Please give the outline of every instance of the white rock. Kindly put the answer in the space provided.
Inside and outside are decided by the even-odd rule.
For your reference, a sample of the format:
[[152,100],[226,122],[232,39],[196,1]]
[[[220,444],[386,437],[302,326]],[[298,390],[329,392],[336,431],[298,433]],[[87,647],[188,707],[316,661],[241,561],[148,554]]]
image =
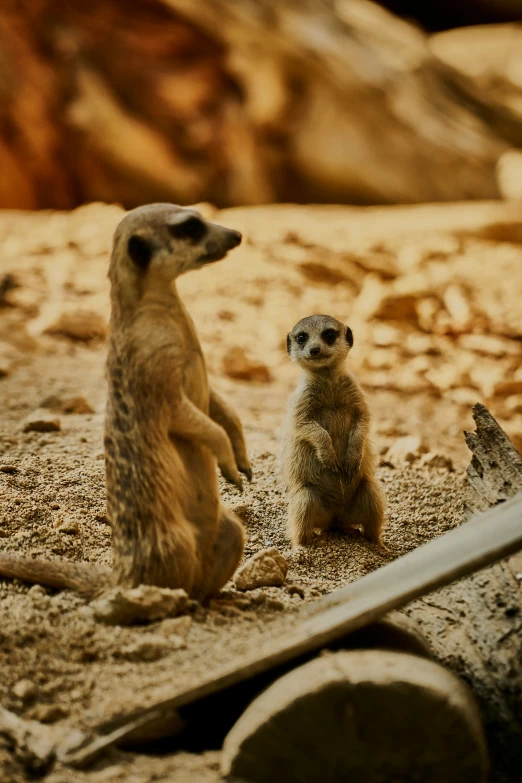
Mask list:
[[282,586],[285,581],[288,570],[288,563],[276,548],[271,548],[260,551],[246,562],[237,572],[234,579],[236,589],[241,590],[248,590],[266,586]]
[[130,625],[136,623],[150,622],[180,614],[187,609],[188,597],[184,590],[163,588],[147,585],[141,585],[136,588],[113,587],[91,603],[95,618],[104,623],[114,625]]

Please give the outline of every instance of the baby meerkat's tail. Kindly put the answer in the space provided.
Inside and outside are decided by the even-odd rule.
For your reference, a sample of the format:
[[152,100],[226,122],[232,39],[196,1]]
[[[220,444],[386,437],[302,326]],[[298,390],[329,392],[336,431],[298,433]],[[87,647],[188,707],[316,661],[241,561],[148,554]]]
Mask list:
[[93,597],[106,588],[112,585],[111,569],[95,565],[62,561],[42,560],[33,560],[0,553],[0,577],[16,578],[28,582],[61,589],[70,588],[89,598]]

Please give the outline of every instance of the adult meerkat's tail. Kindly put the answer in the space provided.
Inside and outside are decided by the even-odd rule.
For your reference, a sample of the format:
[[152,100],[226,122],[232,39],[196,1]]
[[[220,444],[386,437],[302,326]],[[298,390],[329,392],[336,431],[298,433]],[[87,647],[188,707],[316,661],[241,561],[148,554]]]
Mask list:
[[70,588],[91,599],[106,588],[112,585],[111,570],[102,566],[54,560],[33,560],[0,553],[0,577],[15,578],[28,582],[61,589]]

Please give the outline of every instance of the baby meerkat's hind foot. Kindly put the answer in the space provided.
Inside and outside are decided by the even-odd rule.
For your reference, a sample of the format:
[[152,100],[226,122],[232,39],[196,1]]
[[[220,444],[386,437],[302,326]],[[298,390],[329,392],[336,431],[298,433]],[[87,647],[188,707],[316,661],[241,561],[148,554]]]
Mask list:
[[309,487],[302,487],[292,493],[289,501],[288,514],[288,534],[294,546],[307,546],[312,543],[314,529],[326,529],[330,525],[332,513],[325,509],[317,493]]
[[385,548],[382,541],[381,535],[384,522],[384,499],[378,483],[364,478],[350,502],[350,506],[339,521],[339,529],[347,533],[357,525],[361,526],[365,538],[381,547]]

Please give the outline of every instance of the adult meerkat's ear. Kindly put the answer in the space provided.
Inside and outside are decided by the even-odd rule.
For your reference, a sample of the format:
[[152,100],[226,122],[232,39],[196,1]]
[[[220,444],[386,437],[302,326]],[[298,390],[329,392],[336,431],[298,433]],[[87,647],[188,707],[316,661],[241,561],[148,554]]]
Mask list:
[[291,350],[291,342],[290,333],[288,333],[286,339],[286,345],[288,354],[290,354]]
[[132,235],[129,239],[127,245],[127,251],[129,256],[136,266],[141,269],[145,269],[149,266],[154,250],[151,244],[144,238],[138,235]]
[[346,341],[351,349],[352,345],[353,347],[353,333],[350,327],[346,326]]

